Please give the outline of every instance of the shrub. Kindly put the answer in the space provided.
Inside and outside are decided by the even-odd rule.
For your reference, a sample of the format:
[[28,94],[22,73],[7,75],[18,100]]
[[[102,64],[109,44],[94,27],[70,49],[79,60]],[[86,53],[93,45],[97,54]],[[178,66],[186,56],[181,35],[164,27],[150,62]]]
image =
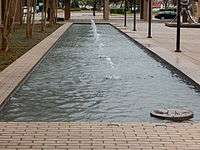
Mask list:
[[110,13],[117,14],[124,14],[124,9],[122,8],[112,8],[111,10],[110,8]]
[[90,10],[84,7],[80,9],[83,10]]
[[81,8],[72,8],[69,10],[74,11],[81,11]]

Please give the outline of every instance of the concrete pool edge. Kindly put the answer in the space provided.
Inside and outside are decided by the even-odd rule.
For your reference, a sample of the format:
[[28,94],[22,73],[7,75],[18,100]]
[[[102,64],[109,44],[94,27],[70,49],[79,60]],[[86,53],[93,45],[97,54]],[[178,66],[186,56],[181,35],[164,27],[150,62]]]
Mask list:
[[187,58],[184,53],[185,52],[179,53],[173,52],[166,49],[162,47],[159,47],[155,44],[149,40],[150,39],[146,37],[142,38],[138,38],[137,36],[137,32],[132,31],[126,27],[121,26],[115,23],[111,22],[110,24],[126,36],[134,42],[140,47],[152,53],[153,57],[157,57],[163,61],[164,62],[170,65],[170,67],[171,67],[175,68],[178,72],[185,76],[193,82],[196,86],[200,86],[200,67],[188,59]]
[[39,43],[32,48],[27,52],[15,61],[0,73],[0,109],[2,109],[6,101],[19,85],[28,77],[30,73],[40,61],[41,61],[51,48],[59,39],[63,34],[73,23],[71,22],[67,22]]

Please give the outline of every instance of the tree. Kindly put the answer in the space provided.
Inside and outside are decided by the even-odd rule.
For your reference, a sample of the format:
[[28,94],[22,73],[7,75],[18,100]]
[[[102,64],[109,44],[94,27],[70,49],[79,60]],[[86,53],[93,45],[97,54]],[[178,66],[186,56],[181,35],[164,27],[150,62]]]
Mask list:
[[98,0],[80,0],[79,3],[81,5],[86,8],[88,6],[93,6],[95,2],[96,4]]
[[2,40],[2,49],[5,53],[6,52],[9,50],[10,36],[11,33],[13,28],[15,17],[15,13],[16,15],[17,8],[19,1],[20,0],[3,0],[2,2],[4,10],[3,19],[3,23]]
[[35,16],[36,1],[37,0],[27,0],[27,16],[26,21],[27,25],[26,32],[26,36],[27,38],[31,38],[33,33],[34,22]]
[[81,0],[72,0],[71,5],[72,8],[79,8],[79,1]]
[[57,0],[46,0],[47,2],[47,6],[45,6],[49,9],[47,10],[48,14],[48,20],[50,25],[52,25],[56,23],[57,19],[56,16],[57,18],[56,12],[57,14]]
[[[18,11],[22,12],[22,3],[23,1],[23,6],[27,6],[26,25],[26,36],[27,38],[31,38],[33,34],[34,25],[36,8],[36,0],[1,0],[2,2],[2,22],[3,26],[2,33],[2,49],[0,49],[4,52],[6,52],[9,50],[10,38],[13,28],[15,24],[16,14],[20,14]],[[57,13],[57,8],[58,0],[42,0],[43,2],[43,10],[41,22],[41,27],[42,31],[45,31],[47,14],[47,13],[49,9],[49,20],[50,24],[52,24],[56,23]],[[16,17],[22,17],[22,15],[20,15]],[[21,21],[20,19],[20,23],[22,23]]]
[[43,2],[42,10],[41,17],[41,30],[42,32],[46,30],[46,23],[47,9],[47,4],[46,0],[41,1]]

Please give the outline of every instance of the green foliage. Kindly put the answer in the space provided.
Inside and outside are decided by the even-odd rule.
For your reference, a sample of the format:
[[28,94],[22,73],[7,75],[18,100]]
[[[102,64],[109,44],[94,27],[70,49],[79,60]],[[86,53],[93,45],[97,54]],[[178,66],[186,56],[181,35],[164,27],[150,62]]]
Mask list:
[[81,0],[72,0],[71,7],[74,8],[78,8],[79,6],[79,1]]
[[43,0],[37,0],[37,6],[39,3],[43,3]]
[[79,8],[72,8],[69,10],[74,11],[81,11],[83,9]]
[[110,11],[111,13],[116,14],[124,14],[124,9],[122,8],[112,8]]
[[79,0],[79,4],[85,7],[88,6],[93,6],[95,2],[96,4],[97,0]]

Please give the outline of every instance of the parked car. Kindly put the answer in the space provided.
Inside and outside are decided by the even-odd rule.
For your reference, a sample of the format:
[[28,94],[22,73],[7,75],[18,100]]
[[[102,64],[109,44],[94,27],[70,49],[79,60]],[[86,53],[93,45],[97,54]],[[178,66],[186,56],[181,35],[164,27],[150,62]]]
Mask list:
[[158,19],[174,19],[176,16],[176,9],[161,9],[157,12],[159,13],[156,13],[154,17]]

